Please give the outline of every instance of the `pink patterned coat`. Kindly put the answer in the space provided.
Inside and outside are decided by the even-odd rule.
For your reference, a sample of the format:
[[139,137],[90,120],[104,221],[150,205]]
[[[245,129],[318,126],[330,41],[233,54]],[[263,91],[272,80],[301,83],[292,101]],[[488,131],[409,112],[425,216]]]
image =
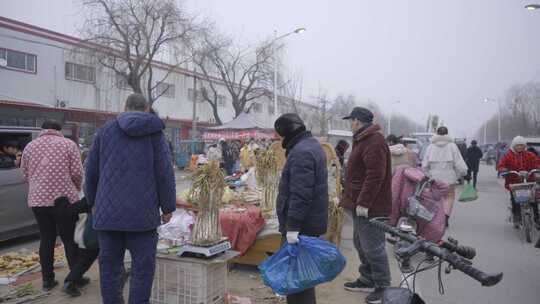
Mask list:
[[[443,205],[443,201],[449,191],[449,186],[445,183],[436,180],[430,187],[426,187],[421,195],[421,201],[422,205],[435,215],[431,222],[420,219],[416,220],[417,224],[417,234],[428,240],[436,242],[442,239],[445,231],[445,213]],[[406,212],[408,204],[408,198],[414,195],[416,185],[423,180],[426,176],[420,169],[405,165],[397,167],[392,180],[392,212],[390,216],[390,224],[395,226],[401,216],[406,216]]]
[[80,153],[78,146],[72,141],[64,137],[61,132],[54,130],[48,129],[41,132],[38,138],[29,143],[24,150],[21,162],[21,167],[23,174],[29,185],[28,202],[28,207],[49,207],[54,205],[54,200],[62,196],[67,197],[72,204],[79,199],[83,176],[83,171]]

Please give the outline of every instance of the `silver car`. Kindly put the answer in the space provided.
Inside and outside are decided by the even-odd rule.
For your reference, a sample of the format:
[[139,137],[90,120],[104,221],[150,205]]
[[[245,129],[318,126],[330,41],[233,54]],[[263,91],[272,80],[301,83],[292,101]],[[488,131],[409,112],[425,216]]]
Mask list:
[[[0,241],[2,241],[32,234],[38,233],[38,228],[31,209],[27,205],[28,186],[24,179],[21,171],[19,167],[15,166],[8,168],[0,168]],[[22,149],[32,140],[37,137],[41,129],[37,128],[19,127],[10,127],[0,126],[0,141],[8,139],[17,141]]]

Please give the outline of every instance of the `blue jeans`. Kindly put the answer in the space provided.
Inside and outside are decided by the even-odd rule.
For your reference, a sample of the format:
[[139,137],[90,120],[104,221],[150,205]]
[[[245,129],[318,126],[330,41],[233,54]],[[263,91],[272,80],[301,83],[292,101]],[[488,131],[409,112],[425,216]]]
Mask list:
[[155,266],[156,252],[158,237],[156,230],[140,232],[104,231],[98,231],[99,243],[100,247],[99,262],[102,299],[104,304],[116,304],[120,303],[120,290],[122,283],[124,256],[126,249],[130,251],[132,260],[129,299],[129,304],[144,304],[149,303],[155,270]]
[[373,283],[377,287],[389,287],[391,283],[391,276],[389,266],[388,258],[385,245],[385,233],[369,223],[369,219],[352,214],[353,220],[353,237],[354,245],[358,253],[361,264],[359,268],[360,278],[367,283]]

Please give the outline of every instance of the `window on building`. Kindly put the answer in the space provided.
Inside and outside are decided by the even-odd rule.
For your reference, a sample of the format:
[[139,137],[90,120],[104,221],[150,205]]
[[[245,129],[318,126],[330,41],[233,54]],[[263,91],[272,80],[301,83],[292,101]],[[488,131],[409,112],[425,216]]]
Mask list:
[[188,98],[192,103],[195,98],[196,98],[199,103],[202,103],[204,100],[202,96],[202,94],[200,90],[198,90],[195,92],[193,88],[189,88],[191,89],[188,89]]
[[126,90],[132,90],[131,86],[128,83],[126,77],[125,77],[122,75],[116,75],[116,83],[118,88]]
[[94,67],[84,65],[68,62],[66,62],[65,69],[65,75],[66,79],[70,80],[86,82],[95,83],[95,75],[96,75]]
[[274,107],[273,105],[269,105],[268,108],[268,113],[273,115],[274,113]]
[[259,103],[255,103],[252,105],[252,109],[254,113],[261,113],[262,111],[262,105]]
[[10,69],[18,70],[27,72],[36,73],[36,63],[37,59],[36,55],[26,53],[7,49],[4,48],[0,48],[0,59],[5,60],[6,62],[6,67]]
[[221,95],[218,95],[217,102],[218,106],[225,107],[226,105],[226,100],[225,96]]
[[161,96],[172,98],[176,97],[175,96],[175,86],[172,84],[167,83],[163,82],[160,82],[156,85],[155,90],[155,95],[156,97]]

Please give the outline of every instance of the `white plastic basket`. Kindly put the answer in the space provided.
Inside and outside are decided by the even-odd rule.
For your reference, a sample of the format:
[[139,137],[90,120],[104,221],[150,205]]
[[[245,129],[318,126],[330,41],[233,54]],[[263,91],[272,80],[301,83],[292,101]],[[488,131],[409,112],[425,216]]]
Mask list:
[[158,255],[156,262],[156,267],[150,303],[155,304],[218,304],[225,303],[225,296],[227,289],[227,264],[225,261],[221,262],[215,262],[186,258],[180,258],[173,256],[164,256]]

